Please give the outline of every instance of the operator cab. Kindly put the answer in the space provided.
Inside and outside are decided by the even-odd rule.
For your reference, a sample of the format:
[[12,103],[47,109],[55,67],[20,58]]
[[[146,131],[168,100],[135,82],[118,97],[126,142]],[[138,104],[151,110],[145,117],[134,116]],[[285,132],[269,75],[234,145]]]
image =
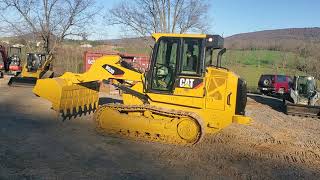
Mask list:
[[295,78],[294,82],[296,83],[294,86],[295,90],[299,91],[298,92],[302,97],[309,98],[315,95],[316,93],[317,86],[316,83],[315,78],[311,76],[299,76],[297,77],[293,77]]
[[29,53],[27,55],[27,68],[28,72],[35,72],[40,68],[41,68],[46,59],[46,55],[45,54]]
[[[212,65],[212,54],[215,49],[223,49],[223,37],[216,35],[203,35],[197,38],[193,37],[171,37],[163,36],[158,39],[153,50],[152,61],[151,67],[148,73],[148,82],[147,89],[151,92],[162,92],[173,93],[175,87],[185,88],[189,88],[191,89],[197,86],[200,81],[204,76],[206,66]],[[221,66],[218,57],[218,62],[216,66]]]
[[9,60],[10,66],[20,66],[21,64],[21,49],[22,48],[13,46],[9,48]]

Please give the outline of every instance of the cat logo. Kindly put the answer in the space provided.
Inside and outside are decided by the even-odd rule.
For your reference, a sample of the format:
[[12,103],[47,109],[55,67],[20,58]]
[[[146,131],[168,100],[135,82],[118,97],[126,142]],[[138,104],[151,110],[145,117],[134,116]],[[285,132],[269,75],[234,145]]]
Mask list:
[[105,70],[114,76],[119,77],[124,75],[124,71],[123,71],[120,69],[111,65],[106,64],[102,66]]
[[111,66],[106,65],[105,68],[110,74],[114,75],[115,71],[115,70],[110,67]]
[[189,79],[181,78],[179,84],[180,87],[187,88],[193,88],[194,83],[194,79]]
[[179,78],[176,82],[176,86],[181,87],[179,88],[195,89],[196,89],[202,86],[203,84],[203,79],[199,78],[181,78],[183,77]]

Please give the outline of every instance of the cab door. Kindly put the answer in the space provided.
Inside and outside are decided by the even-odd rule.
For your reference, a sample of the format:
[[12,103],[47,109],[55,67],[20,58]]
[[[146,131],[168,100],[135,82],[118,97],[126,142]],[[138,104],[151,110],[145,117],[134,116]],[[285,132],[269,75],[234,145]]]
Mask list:
[[160,38],[154,52],[151,71],[149,75],[148,83],[147,94],[152,101],[171,104],[194,107],[202,107],[202,101],[189,97],[203,97],[203,88],[204,86],[203,79],[200,74],[201,61],[200,61],[202,52],[200,44],[202,43],[201,39],[195,41],[178,38],[167,37],[165,38]]
[[205,84],[203,76],[202,78],[203,70],[203,49],[204,44],[203,43],[203,39],[191,38],[183,38],[182,43],[181,52],[182,50],[181,57],[179,63],[179,69],[175,85],[174,95],[194,97],[204,97],[204,86]]

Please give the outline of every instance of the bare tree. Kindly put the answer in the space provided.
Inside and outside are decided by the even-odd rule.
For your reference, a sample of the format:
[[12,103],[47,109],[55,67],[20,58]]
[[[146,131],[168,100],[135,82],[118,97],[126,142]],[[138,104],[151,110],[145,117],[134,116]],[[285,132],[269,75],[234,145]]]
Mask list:
[[87,26],[97,12],[94,4],[94,0],[0,0],[0,18],[5,24],[8,30],[15,35],[21,35],[21,37],[28,35],[29,37],[31,36],[33,40],[40,39],[42,41],[44,50],[51,55],[59,43],[60,43],[68,36],[83,36]]
[[111,25],[122,25],[122,27],[129,29],[140,35],[145,36],[154,32],[173,33],[184,33],[190,31],[198,31],[205,32],[208,28],[208,20],[207,16],[208,12],[208,5],[209,3],[205,0],[133,0],[129,1],[123,0],[111,9],[106,17],[107,22]]

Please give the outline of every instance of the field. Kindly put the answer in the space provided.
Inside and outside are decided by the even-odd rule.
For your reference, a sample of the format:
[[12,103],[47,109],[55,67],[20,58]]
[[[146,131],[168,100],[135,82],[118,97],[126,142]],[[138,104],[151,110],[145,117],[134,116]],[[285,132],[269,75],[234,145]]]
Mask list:
[[191,147],[182,147],[178,146],[127,140],[107,135],[103,136],[95,131],[92,115],[83,116],[64,122],[57,120],[57,116],[50,108],[50,103],[33,95],[30,88],[16,87],[6,87],[6,81],[2,79],[0,85],[0,179],[150,179],[320,179],[320,153],[319,134],[320,124],[318,119],[313,119],[288,116],[282,113],[281,101],[263,96],[250,95],[248,99],[247,113],[254,121],[250,126],[246,126],[234,124],[214,135],[207,135],[198,145]]
[[297,75],[304,75],[305,73],[295,69],[295,63],[303,59],[303,58],[298,56],[293,53],[289,52],[285,52],[265,50],[229,50],[224,56],[222,61],[223,65],[236,73],[246,80],[248,84],[248,89],[251,91],[256,91],[259,78],[261,74],[283,74],[292,76]]

